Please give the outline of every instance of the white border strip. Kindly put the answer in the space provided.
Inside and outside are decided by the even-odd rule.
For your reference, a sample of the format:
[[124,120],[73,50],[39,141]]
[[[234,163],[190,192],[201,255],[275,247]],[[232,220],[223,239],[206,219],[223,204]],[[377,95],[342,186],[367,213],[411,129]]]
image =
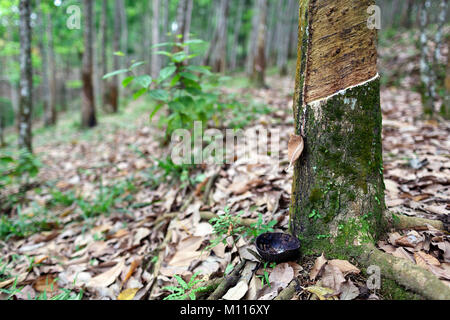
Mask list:
[[351,89],[364,85],[377,79],[377,78],[381,76],[377,73],[374,77],[361,83],[348,87],[337,92],[329,96],[319,99],[313,101],[308,103],[304,104],[304,106],[308,105],[313,106],[317,106],[321,104],[322,102],[326,101],[331,98],[338,95],[344,94],[347,90]]

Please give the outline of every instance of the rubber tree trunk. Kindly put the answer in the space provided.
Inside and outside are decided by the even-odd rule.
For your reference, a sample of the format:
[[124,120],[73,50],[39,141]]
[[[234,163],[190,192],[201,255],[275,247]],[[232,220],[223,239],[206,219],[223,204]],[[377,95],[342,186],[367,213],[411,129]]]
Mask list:
[[261,88],[266,87],[265,78],[266,65],[265,46],[267,34],[267,25],[268,5],[267,0],[258,0],[258,12],[259,10],[258,18],[258,33],[256,45],[256,56],[253,63],[253,68],[252,79],[257,87]]
[[254,2],[252,21],[252,29],[248,43],[247,52],[246,68],[246,72],[249,77],[251,77],[253,72],[254,59],[255,59],[256,44],[258,36],[258,25],[259,19],[258,0],[255,0]]
[[[40,36],[39,43],[39,50],[41,55],[42,65],[42,83],[41,87],[42,91],[43,106],[44,116],[44,126],[50,126],[54,124],[54,120],[53,111],[50,107],[51,104],[50,99],[49,68],[48,70],[48,55],[47,51],[48,43],[45,36],[46,32],[46,29],[42,18],[44,14],[42,8],[40,0],[36,0],[36,5],[39,10],[37,17],[37,23],[39,27],[39,32]],[[51,21],[47,21],[48,24]]]
[[[101,78],[107,74],[108,66],[107,50],[108,36],[107,30],[108,0],[102,0],[102,9],[100,26],[101,32],[101,73]],[[106,79],[101,81],[101,88],[102,100],[103,108],[105,108],[108,100],[108,94],[107,96],[108,89],[108,85],[109,81]]]
[[[450,54],[448,54],[447,57],[446,71],[445,84],[445,93],[444,102],[441,108],[441,113],[445,119],[450,120]],[[450,47],[450,37],[448,34],[447,36],[447,45],[449,49]]]
[[405,11],[404,11],[402,19],[401,24],[405,29],[410,29],[412,25],[412,13],[414,5],[414,0],[407,0],[407,3]]
[[31,24],[30,26],[31,5],[30,0],[20,0],[19,8],[20,16],[19,28],[20,30],[20,76],[19,99],[19,134],[18,145],[20,149],[24,148],[31,152],[32,152],[32,112],[33,108],[32,97],[32,72],[31,49]]
[[292,23],[292,18],[291,14],[296,8],[296,0],[289,0],[287,5],[285,7],[283,12],[283,16],[280,20],[282,21],[279,31],[280,32],[279,37],[280,38],[279,45],[277,53],[277,66],[280,72],[280,75],[284,76],[288,74],[288,60],[289,40],[289,36],[291,31]]
[[234,31],[232,45],[230,49],[230,68],[231,70],[235,70],[237,68],[239,40],[239,38],[241,30],[242,23],[242,19],[244,8],[244,1],[239,1],[236,13],[236,19],[234,25]]
[[421,5],[420,18],[420,23],[421,33],[420,37],[421,53],[420,65],[421,83],[421,92],[423,107],[423,111],[425,115],[434,115],[434,105],[436,100],[436,96],[435,83],[433,80],[433,64],[429,58],[429,52],[427,30],[429,16],[428,12],[431,6],[431,0],[424,0]]
[[[368,14],[367,9],[376,0],[301,0],[298,57],[294,102],[294,114],[296,126],[296,134],[304,139],[304,151],[295,166],[292,194],[291,217],[291,230],[303,240],[306,248],[335,252],[363,240],[377,238],[383,227],[384,193],[382,152],[382,117],[380,103],[380,85],[376,67],[377,59],[377,32],[367,27]],[[345,240],[341,246],[337,240]]]
[[81,126],[84,128],[91,128],[97,125],[94,90],[93,83],[93,55],[94,33],[94,23],[93,18],[94,10],[94,3],[89,0],[84,0],[84,18],[85,23],[84,28],[84,47],[82,73],[83,86],[82,95],[82,117]]
[[212,41],[210,50],[211,56],[210,60],[208,64],[212,65],[212,70],[215,72],[225,72],[226,68],[226,56],[227,34],[227,19],[230,1],[228,0],[220,0],[220,5],[218,13],[218,19],[214,36],[214,40]]
[[50,115],[49,116],[50,124],[54,125],[57,121],[57,109],[56,105],[57,97],[56,62],[55,54],[54,49],[52,17],[50,11],[47,15],[47,31],[46,29],[48,40],[48,56],[49,78],[49,89],[50,93],[49,108]]
[[47,50],[48,44],[45,38],[45,33],[46,29],[42,18],[44,15],[41,4],[41,0],[37,0],[36,5],[39,11],[37,17],[37,23],[39,27],[39,32],[40,36],[39,43],[39,50],[41,54],[42,66],[42,81],[41,90],[42,99],[44,114],[44,126],[52,126],[52,111],[50,107],[50,86],[48,78],[48,59]]
[[[153,12],[152,21],[152,41],[153,45],[159,44],[160,40],[160,0],[152,0],[152,14]],[[157,78],[159,74],[161,67],[159,56],[160,55],[153,55],[151,61],[151,73],[153,78]]]

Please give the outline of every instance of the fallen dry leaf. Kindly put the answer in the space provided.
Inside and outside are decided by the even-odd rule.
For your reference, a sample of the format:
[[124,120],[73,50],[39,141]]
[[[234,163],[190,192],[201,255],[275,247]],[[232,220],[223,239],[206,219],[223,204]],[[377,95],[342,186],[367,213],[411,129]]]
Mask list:
[[273,282],[279,283],[282,287],[283,289],[287,287],[294,277],[294,271],[292,267],[287,263],[281,263],[283,264],[278,264],[272,271],[270,274],[269,279],[270,283],[275,283]]
[[325,259],[324,254],[321,255],[321,256],[317,258],[313,267],[310,272],[310,280],[314,281],[316,278],[320,273],[327,262],[326,257]]
[[356,298],[360,295],[360,292],[358,288],[354,284],[351,280],[348,280],[342,284],[341,287],[341,291],[340,300],[352,300]]
[[87,287],[98,288],[105,288],[114,283],[117,278],[121,273],[125,265],[125,263],[123,259],[122,259],[113,267],[107,271],[93,278],[87,283]]
[[338,267],[331,265],[327,264],[324,268],[324,269],[321,281],[322,286],[329,288],[334,290],[335,293],[339,293],[341,290],[341,285],[346,281],[342,273]]
[[246,294],[249,288],[247,283],[244,281],[240,281],[236,286],[228,290],[228,291],[223,297],[224,300],[235,300],[233,301],[241,300]]
[[288,152],[289,168],[291,168],[300,157],[304,149],[304,141],[302,136],[300,136],[292,134],[289,141],[288,146]]
[[131,289],[127,289],[121,292],[118,297],[117,300],[133,300],[137,293],[140,289],[138,288],[129,288]]
[[349,274],[358,274],[361,272],[360,271],[357,267],[353,265],[349,262],[345,260],[331,260],[327,263],[330,265],[337,267],[344,275],[345,276]]
[[50,293],[54,292],[58,290],[58,285],[56,281],[56,278],[52,275],[44,275],[39,277],[34,281],[33,286],[34,289],[39,292],[45,292]]

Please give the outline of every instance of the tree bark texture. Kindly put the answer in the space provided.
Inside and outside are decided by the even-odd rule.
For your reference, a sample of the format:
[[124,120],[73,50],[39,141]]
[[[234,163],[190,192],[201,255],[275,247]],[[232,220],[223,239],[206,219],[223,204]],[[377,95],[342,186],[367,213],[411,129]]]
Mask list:
[[19,100],[19,137],[18,144],[20,149],[24,148],[31,152],[32,152],[32,112],[33,108],[32,97],[32,72],[31,49],[31,26],[30,22],[31,8],[31,0],[20,0],[19,8],[20,16],[20,21],[19,25],[20,33],[20,77]]
[[91,128],[97,125],[94,90],[93,83],[93,54],[94,32],[94,23],[93,19],[94,11],[94,3],[89,0],[84,0],[84,15],[85,19],[84,32],[84,48],[82,74],[83,85],[82,98],[82,119],[81,124],[83,128]]
[[267,23],[268,5],[267,0],[258,0],[258,12],[259,10],[258,18],[258,29],[256,47],[256,54],[255,58],[253,62],[253,69],[252,80],[255,82],[256,86],[261,88],[266,86],[265,81],[266,60],[265,51],[265,43],[267,35]]

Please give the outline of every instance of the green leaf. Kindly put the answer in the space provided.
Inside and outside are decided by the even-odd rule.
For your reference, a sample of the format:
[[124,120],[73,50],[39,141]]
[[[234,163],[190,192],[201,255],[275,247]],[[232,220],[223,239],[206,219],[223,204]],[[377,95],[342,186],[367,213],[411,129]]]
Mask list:
[[174,66],[170,66],[161,70],[160,73],[158,80],[160,82],[164,81],[165,80],[171,76],[176,70],[176,67]]
[[172,46],[176,43],[170,42],[166,42],[164,43],[160,43],[152,45],[151,48],[157,48],[167,46]]
[[130,68],[130,70],[142,65],[146,64],[148,62],[141,61],[134,63]]
[[169,94],[164,90],[160,89],[157,89],[149,91],[150,97],[156,100],[167,102],[169,98]]
[[133,95],[133,99],[136,100],[140,97],[147,92],[147,88],[143,88],[141,89],[135,93]]
[[157,55],[163,55],[167,56],[171,58],[173,55],[172,53],[165,51],[155,51],[154,54]]
[[119,69],[121,70],[117,70],[107,74],[103,76],[103,79],[106,79],[123,73],[129,72],[129,70],[127,69]]
[[138,84],[144,88],[148,89],[148,88],[152,82],[152,77],[148,75],[143,75],[136,77],[135,80]]
[[188,286],[187,284],[180,276],[176,275],[174,275],[174,276],[179,284],[180,284],[182,288],[186,290],[190,288]]
[[207,75],[211,75],[212,74],[209,69],[211,68],[204,66],[189,66],[185,69],[188,70],[192,72],[202,73]]
[[125,89],[134,79],[134,76],[131,76],[126,78],[122,81],[122,85]]
[[176,63],[180,63],[186,60],[188,57],[184,51],[180,51],[182,52],[178,52],[172,55],[172,60],[176,62]]
[[158,104],[154,109],[151,114],[150,117],[150,119],[151,121],[156,114],[161,108],[164,105],[162,104]]
[[199,80],[198,76],[192,73],[186,72],[181,72],[180,75],[185,78],[195,81],[198,81]]
[[114,55],[118,56],[122,56],[122,57],[126,55],[122,52],[120,51],[116,51],[118,52],[114,52]]

